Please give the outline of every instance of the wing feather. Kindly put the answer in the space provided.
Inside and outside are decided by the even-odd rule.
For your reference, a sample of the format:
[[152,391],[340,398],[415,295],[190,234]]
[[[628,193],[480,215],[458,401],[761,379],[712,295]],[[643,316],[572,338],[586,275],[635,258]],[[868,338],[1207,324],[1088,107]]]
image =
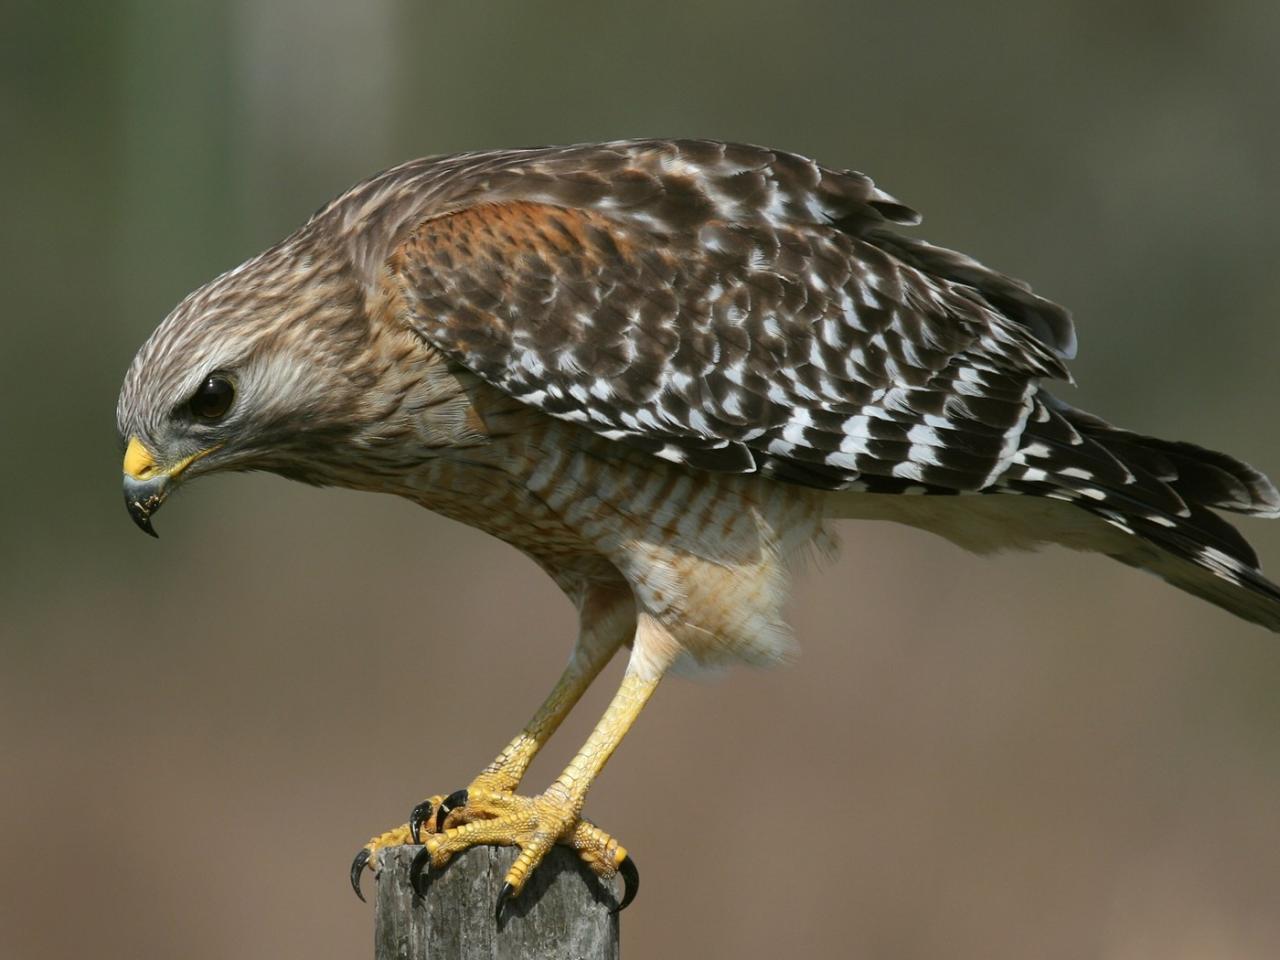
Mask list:
[[833,171],[794,155],[729,144],[649,141],[446,159],[393,172],[418,200],[387,261],[409,305],[409,323],[431,345],[522,402],[658,456],[711,470],[754,471],[821,487],[842,488],[876,476],[957,490],[983,490],[1014,460],[1040,378],[1067,378],[1062,360],[1075,346],[1066,311],[965,257],[893,234],[886,226],[919,218],[860,174]]

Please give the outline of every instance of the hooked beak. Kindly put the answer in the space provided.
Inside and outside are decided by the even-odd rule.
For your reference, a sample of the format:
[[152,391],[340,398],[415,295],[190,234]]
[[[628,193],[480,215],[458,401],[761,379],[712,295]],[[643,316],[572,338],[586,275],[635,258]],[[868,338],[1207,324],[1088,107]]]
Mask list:
[[142,530],[153,537],[158,537],[151,523],[151,516],[158,510],[181,475],[192,463],[216,450],[217,446],[199,452],[166,469],[159,466],[153,454],[135,437],[131,437],[123,461],[123,479],[125,503],[131,517]]

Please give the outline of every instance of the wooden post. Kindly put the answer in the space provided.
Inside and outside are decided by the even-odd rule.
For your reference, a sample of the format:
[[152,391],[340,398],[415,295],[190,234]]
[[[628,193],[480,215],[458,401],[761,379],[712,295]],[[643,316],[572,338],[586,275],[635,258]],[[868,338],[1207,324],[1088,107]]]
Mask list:
[[409,883],[409,869],[419,846],[405,846],[381,851],[375,908],[375,960],[568,960],[616,960],[619,956],[619,927],[615,893],[608,883],[599,879],[568,848],[556,846],[534,872],[520,896],[508,902],[499,921],[493,913],[505,876],[517,853],[516,848],[479,846],[457,855],[441,873],[431,875],[424,898],[417,898]]

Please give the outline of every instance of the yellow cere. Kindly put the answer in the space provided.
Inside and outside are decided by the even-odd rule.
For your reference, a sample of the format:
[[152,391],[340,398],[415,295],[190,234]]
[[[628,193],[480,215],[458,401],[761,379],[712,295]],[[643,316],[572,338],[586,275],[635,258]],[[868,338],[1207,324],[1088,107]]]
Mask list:
[[123,470],[125,474],[136,480],[144,480],[149,478],[156,472],[156,463],[153,456],[136,437],[131,437],[123,460]]
[[151,452],[135,437],[131,437],[124,457],[123,468],[125,474],[136,480],[149,480],[162,473],[174,481],[193,463],[221,448],[223,444],[217,444],[189,456],[166,469],[160,467]]

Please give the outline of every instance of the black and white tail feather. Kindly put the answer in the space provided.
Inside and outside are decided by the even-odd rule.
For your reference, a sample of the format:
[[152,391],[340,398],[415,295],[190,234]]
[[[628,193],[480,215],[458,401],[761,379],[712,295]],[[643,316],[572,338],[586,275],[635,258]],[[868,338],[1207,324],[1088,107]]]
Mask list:
[[1020,447],[1008,469],[989,487],[973,495],[959,497],[954,489],[887,478],[862,478],[840,502],[838,517],[890,520],[926,529],[977,553],[1033,548],[1049,543],[1105,555],[1155,575],[1174,586],[1256,624],[1280,633],[1280,587],[1263,576],[1257,554],[1237,529],[1213,510],[1272,518],[1280,516],[1280,495],[1265,474],[1228,455],[1184,442],[1162,440],[1117,428],[1094,416],[1071,407],[1042,390],[1035,395]]
[[1227,455],[1184,442],[1167,441],[1119,429],[1097,417],[1071,407],[1041,391],[1024,434],[1025,445],[992,492],[1027,493],[1073,503],[1129,536],[1107,552],[1117,560],[1160,576],[1169,583],[1251,621],[1280,632],[1280,588],[1262,575],[1257,554],[1241,534],[1212,510],[1268,517],[1280,516],[1280,495],[1270,480],[1254,468]]

